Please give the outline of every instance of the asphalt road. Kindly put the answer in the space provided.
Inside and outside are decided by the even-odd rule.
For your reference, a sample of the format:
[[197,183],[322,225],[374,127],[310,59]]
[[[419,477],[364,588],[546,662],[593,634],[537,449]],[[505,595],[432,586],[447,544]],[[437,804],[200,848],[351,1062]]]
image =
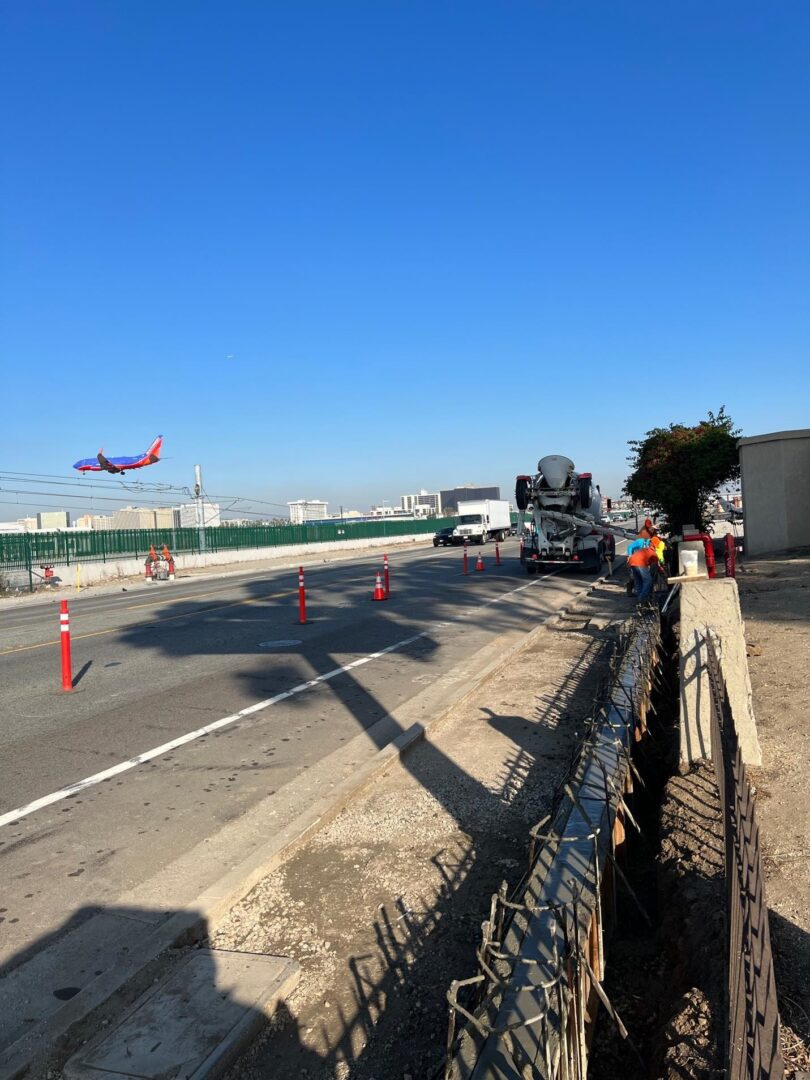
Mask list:
[[[515,540],[503,545],[503,566],[494,567],[494,545],[484,548],[487,571],[462,576],[460,550],[421,548],[391,552],[391,599],[379,604],[370,600],[380,555],[332,563],[307,571],[309,623],[298,625],[297,574],[290,569],[210,580],[189,579],[150,587],[154,590],[71,600],[74,691],[59,691],[58,605],[20,606],[0,612],[0,646],[2,781],[0,788],[0,869],[4,886],[0,910],[0,963],[14,964],[79,910],[114,904],[144,881],[159,881],[166,867],[264,801],[275,799],[283,812],[294,808],[296,791],[306,773],[410,701],[431,709],[431,692],[473,676],[476,654],[501,633],[529,631],[583,587],[584,576],[566,573],[530,580],[518,563]],[[69,787],[90,779],[78,792]]]

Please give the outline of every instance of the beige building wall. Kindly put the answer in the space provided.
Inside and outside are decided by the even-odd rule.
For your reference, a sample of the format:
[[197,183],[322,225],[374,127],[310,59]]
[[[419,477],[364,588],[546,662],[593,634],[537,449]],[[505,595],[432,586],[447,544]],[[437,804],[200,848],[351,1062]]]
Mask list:
[[155,511],[149,508],[128,507],[113,511],[113,529],[142,529],[151,530],[155,528]]
[[738,445],[740,455],[745,544],[746,554],[753,555],[783,551],[791,548],[810,546],[810,428],[772,433],[739,440]]
[[155,511],[155,524],[157,529],[173,529],[178,526],[179,512],[174,509],[176,508],[167,507],[163,508],[157,508]]

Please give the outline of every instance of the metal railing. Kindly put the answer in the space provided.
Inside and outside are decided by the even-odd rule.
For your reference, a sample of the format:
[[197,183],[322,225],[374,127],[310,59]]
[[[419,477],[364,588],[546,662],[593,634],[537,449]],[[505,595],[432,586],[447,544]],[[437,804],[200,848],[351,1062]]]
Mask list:
[[378,522],[311,523],[298,526],[226,526],[195,528],[172,528],[42,532],[20,533],[0,533],[0,570],[27,570],[45,564],[52,566],[69,565],[79,562],[106,561],[145,557],[152,544],[159,548],[166,543],[173,554],[226,551],[385,537],[430,534],[440,528],[456,524],[457,518],[404,520],[384,519]]
[[726,908],[728,964],[726,1075],[730,1080],[781,1080],[785,1072],[780,1049],[780,1024],[763,873],[760,855],[760,840],[752,790],[748,782],[720,661],[720,643],[710,631],[706,636],[708,673],[711,692],[711,737],[712,757],[723,817],[726,876]]
[[625,628],[611,663],[611,676],[598,702],[582,748],[560,795],[555,812],[533,829],[528,875],[510,901],[505,883],[494,897],[477,955],[479,972],[469,979],[454,982],[448,994],[450,1013],[445,1080],[524,1080],[528,1076],[552,1080],[585,1080],[593,1026],[600,1004],[608,1011],[623,1038],[629,1035],[603,988],[606,943],[615,921],[617,906],[627,898],[648,923],[650,919],[620,868],[627,827],[638,828],[626,798],[641,779],[631,759],[632,743],[643,738],[659,650],[660,620],[658,609],[650,605]]

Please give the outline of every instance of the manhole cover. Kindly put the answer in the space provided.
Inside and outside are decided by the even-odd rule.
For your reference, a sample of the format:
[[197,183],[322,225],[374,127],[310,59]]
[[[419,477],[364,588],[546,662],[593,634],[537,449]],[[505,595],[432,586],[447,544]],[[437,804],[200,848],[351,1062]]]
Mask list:
[[300,645],[302,641],[299,639],[281,639],[279,640],[267,641],[259,643],[259,647],[268,649],[275,648],[285,648]]

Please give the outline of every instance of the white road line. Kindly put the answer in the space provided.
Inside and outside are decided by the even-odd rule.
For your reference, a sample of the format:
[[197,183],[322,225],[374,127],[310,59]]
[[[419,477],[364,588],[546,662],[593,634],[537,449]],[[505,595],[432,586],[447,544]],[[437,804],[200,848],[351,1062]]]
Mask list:
[[[25,805],[0,815],[0,827],[13,823],[31,814],[77,794],[177,748],[221,729],[345,673],[407,646],[429,635],[434,629],[448,627],[454,620],[434,623],[426,630],[373,653],[367,655],[273,696],[172,740]],[[484,601],[477,607],[484,607],[501,601],[534,585],[558,572],[555,570],[514,589],[494,599]]]

